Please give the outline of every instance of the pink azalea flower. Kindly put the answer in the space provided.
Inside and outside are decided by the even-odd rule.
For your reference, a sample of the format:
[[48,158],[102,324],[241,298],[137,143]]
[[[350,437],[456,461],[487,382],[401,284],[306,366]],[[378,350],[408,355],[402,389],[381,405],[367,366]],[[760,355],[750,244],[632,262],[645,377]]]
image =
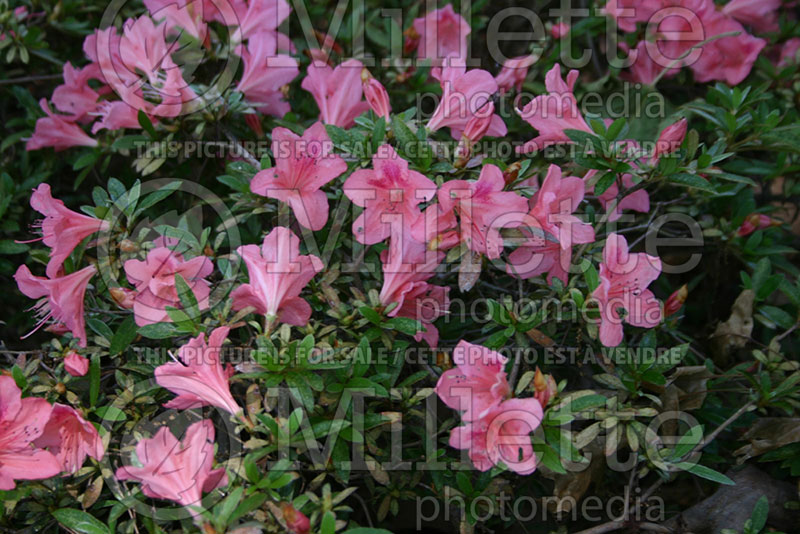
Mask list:
[[43,244],[51,248],[49,260],[46,271],[48,277],[55,278],[61,270],[63,264],[78,244],[95,232],[109,230],[109,223],[68,209],[61,200],[52,198],[49,184],[41,183],[33,192],[30,203],[33,209],[44,215],[44,219],[36,223],[35,227],[41,231]]
[[75,351],[69,351],[64,360],[65,370],[71,375],[76,377],[85,376],[89,368],[89,360]]
[[730,85],[738,85],[748,76],[754,63],[762,49],[766,46],[767,42],[763,39],[757,38],[747,33],[740,23],[713,10],[713,14],[702,20],[706,34],[706,38],[728,32],[739,31],[739,35],[721,38],[703,46],[699,59],[690,65],[697,81],[703,83],[715,80],[725,81]]
[[469,23],[459,14],[454,13],[453,5],[449,4],[444,7],[430,12],[423,17],[415,19],[412,24],[413,29],[420,38],[417,53],[418,58],[431,60],[433,66],[441,65],[442,61],[452,55],[463,59],[467,57],[468,40],[471,30]]
[[557,165],[551,165],[541,187],[530,200],[531,210],[529,214],[537,229],[545,235],[538,235],[522,230],[528,239],[525,243],[510,254],[507,269],[510,274],[526,279],[547,272],[549,284],[555,276],[566,284],[568,280],[568,272],[571,261],[573,244],[590,243],[594,241],[594,231],[591,225],[583,222],[573,215],[584,198],[585,188],[583,179],[570,176],[562,178],[562,171]]
[[536,471],[537,461],[529,435],[539,426],[543,417],[542,406],[536,398],[515,399],[507,400],[492,408],[483,417],[452,429],[449,441],[450,446],[457,449],[467,449],[472,462],[479,471],[486,471],[502,462],[511,470],[521,475],[526,475]]
[[425,244],[412,239],[408,232],[391,240],[389,249],[383,251],[380,256],[383,266],[384,279],[379,298],[382,305],[386,307],[393,303],[397,304],[387,315],[391,317],[407,317],[421,322],[426,331],[415,334],[415,341],[425,340],[433,349],[438,345],[438,330],[432,323],[439,317],[445,314],[449,307],[449,288],[430,284],[426,281],[435,276],[437,267],[444,257],[444,253],[427,250]]
[[91,64],[78,70],[68,62],[63,65],[63,73],[64,83],[55,88],[51,100],[57,110],[68,115],[70,120],[76,122],[83,120],[97,107],[97,101],[100,95],[88,85],[89,78],[97,78],[98,70],[95,65]]
[[39,318],[39,322],[32,332],[24,337],[30,335],[52,318],[55,323],[63,324],[73,335],[77,339],[80,347],[86,347],[87,342],[84,318],[84,296],[90,279],[96,272],[95,266],[91,265],[70,274],[56,278],[48,278],[33,276],[26,265],[21,265],[16,272],[14,277],[21,292],[30,298],[41,299],[34,307]]
[[192,339],[178,350],[179,361],[165,363],[155,369],[156,382],[161,386],[179,395],[163,406],[167,408],[184,410],[204,406],[214,406],[235,415],[242,410],[231,395],[228,381],[234,370],[230,363],[225,369],[220,361],[220,351],[230,329],[226,327],[219,327],[212,331],[206,340],[204,332]]
[[[452,137],[456,139],[460,138],[462,133],[470,119],[477,114],[499,89],[497,83],[488,71],[476,69],[467,72],[465,60],[453,56],[449,56],[445,65],[438,74],[433,74],[440,82],[442,90],[442,96],[436,109],[426,125],[430,131],[436,131],[444,127],[450,127]],[[504,136],[507,132],[505,124],[499,115],[492,115],[490,126],[486,133],[491,136]]]
[[789,65],[798,63],[798,51],[800,51],[800,37],[796,37],[787,40],[782,46],[778,64],[781,68]]
[[204,18],[207,0],[144,0],[145,6],[154,20],[164,20],[169,32],[180,35],[184,32],[203,42],[206,38],[208,30]]
[[180,300],[175,283],[175,275],[180,274],[188,285],[197,300],[199,311],[209,308],[209,284],[205,279],[213,270],[213,265],[208,257],[198,256],[186,261],[181,254],[163,246],[159,246],[149,251],[144,261],[132,259],[125,262],[124,267],[129,282],[134,285],[137,292],[133,307],[136,324],[142,326],[159,322],[171,322],[165,307],[181,308]]
[[352,229],[357,241],[367,245],[378,243],[389,237],[392,232],[392,225],[401,229],[412,225],[421,215],[418,205],[423,202],[431,200],[436,193],[436,185],[429,179],[420,173],[409,170],[407,161],[399,157],[390,145],[386,144],[379,147],[373,158],[373,169],[361,169],[354,171],[345,182],[343,188],[345,195],[356,205],[365,208],[353,224]]
[[498,258],[503,247],[503,240],[499,232],[500,228],[520,226],[528,209],[527,199],[513,192],[504,192],[505,183],[502,172],[497,166],[489,164],[483,167],[477,181],[473,182],[458,180],[446,182],[439,190],[437,196],[442,209],[445,213],[455,210],[460,218],[460,239],[473,251],[485,255],[491,259]]
[[[98,105],[97,111],[93,113],[101,118],[92,125],[92,133],[94,134],[103,129],[107,129],[113,131],[125,128],[130,129],[142,129],[138,119],[138,109],[123,101],[104,101]],[[149,117],[152,123],[156,122],[155,117]]]
[[300,225],[315,231],[322,229],[327,222],[329,210],[327,196],[321,188],[347,170],[347,164],[340,156],[333,153],[333,145],[322,123],[316,122],[300,136],[285,128],[277,127],[272,130],[272,151],[275,158],[275,166],[258,172],[251,182],[251,190],[256,194],[277,199],[290,205]]
[[311,306],[299,296],[301,292],[315,274],[321,271],[323,267],[322,261],[315,255],[299,255],[300,239],[286,227],[276,227],[265,237],[261,249],[256,245],[246,245],[238,248],[237,252],[245,262],[251,282],[240,286],[231,293],[233,300],[233,309],[237,311],[252,306],[257,313],[265,315],[271,319],[276,318],[280,322],[298,326],[302,326],[308,323],[311,313]]
[[[648,213],[650,209],[649,196],[646,190],[641,189],[623,197],[616,205],[608,217],[608,222],[614,222],[620,218],[623,210],[631,210],[642,213]],[[597,197],[604,209],[608,210],[619,194],[619,187],[615,181],[610,187]],[[622,177],[622,182],[625,189],[631,188],[635,185],[631,174],[624,174]],[[596,175],[597,171],[591,169],[584,177],[584,181],[589,181],[592,177]]]
[[506,357],[485,347],[461,340],[453,350],[452,361],[458,367],[445,371],[440,377],[436,386],[436,393],[445,405],[455,410],[462,412],[461,416],[464,421],[474,421],[482,418],[492,409],[500,405],[511,393],[504,368],[507,361]]
[[42,433],[34,442],[35,447],[46,448],[55,455],[61,465],[61,470],[66,473],[76,473],[83,465],[88,455],[98,461],[103,458],[105,449],[99,434],[93,425],[82,417],[80,413],[71,407],[57,403],[53,407],[51,415]]
[[370,104],[362,100],[361,72],[364,67],[360,61],[352,59],[341,64],[334,69],[322,62],[312,61],[307,70],[307,75],[300,84],[302,88],[312,94],[320,111],[320,119],[323,123],[335,125],[343,128],[347,128],[353,125],[356,117],[368,109]]
[[593,133],[578,109],[576,99],[573,93],[575,82],[578,77],[578,70],[571,70],[568,75],[566,84],[562,79],[559,64],[555,64],[553,68],[546,74],[545,83],[548,94],[535,97],[518,112],[523,119],[539,131],[539,135],[516,149],[518,153],[524,153],[537,151],[549,145],[557,143],[569,143],[570,139],[563,131],[569,129],[581,130],[589,133]]
[[559,39],[569,34],[570,30],[571,29],[569,25],[563,22],[558,23],[553,25],[551,29],[551,34],[554,39]]
[[[227,475],[224,468],[212,469],[214,458],[214,428],[211,420],[201,420],[189,426],[183,439],[179,442],[167,427],[160,428],[153,438],[139,440],[136,449],[136,457],[141,467],[129,465],[121,467],[114,473],[118,480],[133,480],[141,483],[142,492],[148,497],[175,501],[186,508],[200,505],[203,492],[209,492],[228,483]],[[198,512],[190,508],[193,515]]]
[[280,25],[291,14],[291,6],[284,0],[249,0],[232,2],[235,13],[235,22],[229,19],[225,21],[227,25],[238,25],[232,40],[241,41],[258,32],[275,32]]
[[289,103],[285,101],[281,88],[292,81],[299,73],[297,60],[289,56],[277,53],[277,44],[273,34],[260,32],[254,34],[250,37],[246,46],[240,44],[236,51],[242,58],[244,65],[243,75],[236,89],[245,94],[247,100],[255,104],[260,112],[282,118],[290,109]]
[[731,0],[722,7],[722,13],[735,19],[741,23],[751,26],[758,32],[774,32],[779,30],[777,17],[781,4],[781,0]]
[[527,76],[530,66],[536,61],[536,57],[532,55],[527,55],[509,59],[504,62],[501,70],[495,78],[500,93],[503,94],[510,91],[513,86],[517,91],[521,91],[524,82]]
[[28,480],[45,479],[58,475],[62,469],[59,460],[50,452],[32,447],[31,443],[41,435],[50,416],[53,408],[45,399],[30,397],[22,399],[20,390],[12,377],[0,375],[0,490],[11,490],[15,488],[15,480]]
[[[660,59],[667,63],[662,66],[655,61],[646,41],[640,41],[636,46],[634,50],[631,51],[626,43],[620,43],[619,47],[632,55],[635,54],[634,62],[629,68],[629,70],[622,73],[621,77],[626,80],[650,86],[652,86],[656,79],[665,67],[669,65],[669,61],[663,58]],[[670,77],[676,75],[680,70],[680,65],[665,72],[664,77]]]
[[40,102],[40,106],[47,116],[37,119],[33,135],[26,141],[26,151],[36,150],[46,147],[53,147],[57,152],[74,146],[84,146],[93,147],[98,146],[98,141],[88,136],[75,122],[70,122],[69,117],[57,115],[52,112],[47,104],[47,100],[43,98]]
[[599,271],[600,283],[591,295],[599,304],[600,317],[599,338],[603,346],[616,347],[622,342],[623,336],[622,320],[618,311],[620,307],[626,311],[624,321],[634,326],[649,328],[657,326],[662,318],[662,310],[659,302],[647,286],[661,274],[661,262],[659,258],[643,253],[629,253],[626,238],[613,232],[607,238]]
[[[372,111],[379,117],[383,117],[388,122],[390,119],[391,107],[388,94],[384,86],[378,80],[372,77],[365,68],[362,72],[362,78],[364,95]],[[364,72],[367,73],[365,77]]]

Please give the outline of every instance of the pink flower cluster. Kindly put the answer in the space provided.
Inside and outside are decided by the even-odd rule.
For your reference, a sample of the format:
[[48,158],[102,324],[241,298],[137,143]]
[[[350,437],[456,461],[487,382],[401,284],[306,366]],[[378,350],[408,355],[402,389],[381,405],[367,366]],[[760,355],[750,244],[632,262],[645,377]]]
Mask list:
[[81,414],[72,408],[61,404],[50,405],[45,399],[33,397],[22,398],[20,389],[10,376],[0,376],[0,490],[10,490],[15,488],[15,480],[32,480],[49,478],[62,473],[69,474],[77,472],[89,456],[99,461],[104,457],[105,448],[95,427],[84,419]]

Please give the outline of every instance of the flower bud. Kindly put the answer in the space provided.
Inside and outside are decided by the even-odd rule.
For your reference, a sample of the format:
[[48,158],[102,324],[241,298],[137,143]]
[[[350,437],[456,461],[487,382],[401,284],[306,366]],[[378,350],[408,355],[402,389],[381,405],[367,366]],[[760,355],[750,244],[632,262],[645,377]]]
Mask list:
[[404,43],[404,54],[408,54],[416,49],[419,44],[421,37],[417,31],[411,25],[404,33],[405,38]]
[[137,293],[133,290],[120,287],[113,287],[108,289],[112,298],[121,308],[128,309],[133,308],[135,294]]
[[538,400],[542,407],[546,406],[551,398],[552,398],[557,394],[558,390],[557,385],[552,375],[544,375],[537,366],[533,381],[535,392],[534,397]]
[[656,159],[663,155],[670,154],[676,151],[680,146],[686,135],[688,122],[683,118],[675,123],[663,129],[657,141],[653,158]]
[[741,237],[747,236],[758,230],[767,228],[771,226],[776,226],[780,225],[780,222],[774,221],[768,216],[763,214],[753,213],[747,217],[738,230],[737,235]]
[[552,26],[551,30],[551,34],[553,38],[558,39],[568,34],[570,30],[570,26],[564,22],[560,22]]
[[385,88],[379,81],[372,77],[367,69],[362,69],[362,79],[364,94],[367,101],[371,109],[377,116],[382,117],[389,121],[390,117],[391,107],[388,94]]
[[679,311],[685,302],[688,296],[688,286],[685,284],[670,295],[665,303],[664,310],[664,316],[667,317],[672,315]]
[[64,360],[65,370],[71,375],[77,377],[86,375],[89,368],[89,360],[79,354],[75,351],[69,351]]
[[295,534],[308,534],[310,531],[310,523],[309,519],[306,515],[294,508],[292,504],[287,502],[282,504],[282,508],[283,518],[289,531]]
[[513,183],[517,180],[519,173],[521,169],[521,162],[517,161],[508,166],[503,173],[504,182],[507,186]]
[[261,123],[260,116],[254,113],[245,114],[245,122],[250,129],[255,133],[257,137],[261,138],[265,137]]

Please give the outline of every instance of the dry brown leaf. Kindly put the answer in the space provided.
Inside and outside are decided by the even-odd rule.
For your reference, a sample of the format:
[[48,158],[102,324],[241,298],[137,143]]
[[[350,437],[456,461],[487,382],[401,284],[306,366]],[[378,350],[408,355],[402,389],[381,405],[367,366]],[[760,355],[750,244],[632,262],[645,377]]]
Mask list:
[[774,449],[800,441],[800,418],[759,418],[754,424],[740,439],[749,441],[750,443],[736,450],[734,454],[742,457],[737,460],[741,463],[752,457],[757,456]]
[[470,290],[475,284],[480,276],[482,265],[482,255],[471,250],[467,250],[461,259],[461,263],[459,269],[458,284],[460,291],[465,292]]
[[753,330],[753,304],[755,295],[752,290],[746,289],[740,293],[732,307],[730,316],[727,321],[720,323],[710,337],[712,341],[716,355],[724,365],[733,350],[745,346]]

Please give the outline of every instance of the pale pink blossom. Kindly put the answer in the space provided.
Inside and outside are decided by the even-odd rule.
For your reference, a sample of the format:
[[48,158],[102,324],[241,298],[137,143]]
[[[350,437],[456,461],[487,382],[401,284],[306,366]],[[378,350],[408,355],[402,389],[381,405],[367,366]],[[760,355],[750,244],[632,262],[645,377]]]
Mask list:
[[[98,105],[97,111],[93,114],[101,118],[92,125],[92,133],[94,134],[103,128],[112,131],[126,128],[129,129],[142,129],[138,116],[139,110],[128,103],[124,101],[104,101]],[[155,117],[149,117],[152,123],[156,122]]]
[[[616,203],[608,217],[608,222],[613,222],[617,220],[621,217],[623,210],[631,210],[642,213],[648,213],[650,209],[649,193],[644,189],[640,189],[624,196],[617,203],[616,201],[619,191],[619,187],[616,180],[601,194],[596,197],[606,211],[615,203]],[[622,177],[622,184],[625,190],[631,188],[635,185],[631,174],[626,173]],[[584,180],[588,182],[591,178],[597,174],[597,171],[591,170],[584,176]]]
[[424,175],[408,168],[408,162],[398,156],[394,149],[387,144],[379,147],[372,159],[373,169],[360,169],[353,172],[343,185],[344,194],[356,205],[365,208],[352,225],[352,229],[357,241],[367,245],[379,243],[391,235],[393,224],[400,228],[405,228],[413,224],[421,215],[418,205],[423,202],[431,200],[436,192],[436,185]]
[[[661,65],[656,62],[651,54],[646,41],[639,41],[634,49],[630,50],[627,44],[623,42],[619,43],[619,47],[623,50],[633,55],[635,54],[634,63],[625,71],[620,75],[623,79],[650,86],[651,87],[665,67],[669,65],[669,61],[666,61],[666,65]],[[667,70],[663,77],[671,77],[676,75],[680,70],[680,65]]]
[[62,470],[60,462],[51,452],[35,448],[31,445],[43,432],[53,408],[45,399],[32,397],[21,399],[21,391],[11,376],[0,375],[0,490],[12,490],[16,487],[15,480],[28,480],[45,479],[58,475]]
[[85,376],[89,368],[89,360],[75,351],[69,351],[64,360],[65,371],[74,377]]
[[190,508],[192,515],[199,513],[193,508],[200,506],[203,492],[209,492],[228,483],[227,475],[224,468],[212,469],[214,458],[214,428],[211,420],[201,420],[189,426],[180,443],[167,427],[162,427],[152,438],[140,440],[136,446],[136,458],[141,467],[129,465],[118,468],[115,475],[118,480],[132,480],[141,483],[142,492],[148,497],[173,501]]
[[536,60],[536,56],[532,55],[526,55],[513,58],[506,60],[497,76],[495,78],[500,93],[503,94],[511,90],[512,87],[519,91],[521,91],[524,82],[526,78],[530,67]]
[[454,13],[453,5],[449,4],[444,7],[430,12],[423,17],[414,19],[412,26],[419,38],[419,44],[417,50],[417,56],[421,59],[430,59],[433,66],[441,65],[442,61],[452,55],[465,60],[467,56],[468,40],[471,30],[469,23],[459,14]]
[[[237,0],[232,3],[235,14],[235,20],[226,19],[226,25],[238,25],[233,37],[233,41],[240,41],[248,38],[252,35],[259,32],[275,32],[281,24],[291,13],[291,6],[284,0]],[[224,5],[224,1],[219,3]]]
[[702,53],[697,61],[689,65],[694,73],[696,81],[703,83],[715,80],[725,81],[730,85],[738,85],[748,76],[754,63],[762,49],[766,46],[767,42],[763,39],[754,37],[746,32],[740,23],[716,12],[709,20],[703,20],[704,28],[707,33],[706,38],[728,32],[739,31],[739,35],[720,38],[703,46]]
[[590,243],[594,241],[594,231],[591,225],[583,222],[572,214],[577,210],[584,197],[585,187],[583,179],[571,176],[563,177],[561,169],[555,165],[551,165],[541,187],[529,201],[531,208],[529,215],[533,228],[521,230],[528,240],[508,256],[508,273],[526,279],[548,272],[548,284],[556,277],[566,284],[572,255],[572,245],[577,244]]
[[538,136],[516,149],[518,153],[526,153],[540,150],[549,145],[559,143],[568,143],[571,139],[563,132],[568,129],[580,130],[589,133],[593,133],[578,109],[577,101],[573,93],[575,83],[578,77],[578,70],[572,70],[568,73],[566,84],[562,78],[559,64],[555,64],[553,68],[546,74],[545,83],[548,94],[537,96],[517,112],[521,117],[539,132]]
[[645,288],[661,274],[661,263],[660,258],[643,253],[629,253],[626,238],[613,232],[607,237],[599,272],[600,283],[591,295],[599,305],[600,318],[599,335],[600,342],[606,347],[617,347],[623,340],[623,319],[618,312],[621,307],[625,312],[624,321],[633,326],[652,328],[658,325],[662,318],[661,305],[650,290]]
[[505,184],[502,172],[497,166],[489,164],[483,167],[477,181],[471,182],[460,180],[446,182],[437,193],[439,203],[444,213],[455,210],[460,218],[459,232],[461,242],[465,243],[471,251],[486,255],[490,259],[498,258],[503,248],[503,240],[499,232],[501,228],[513,228],[519,226],[528,210],[528,204],[525,198],[513,192],[503,191]]
[[251,190],[256,194],[277,199],[290,205],[300,225],[315,231],[322,229],[327,224],[329,209],[327,197],[321,188],[347,170],[347,163],[338,155],[333,153],[333,145],[322,123],[316,122],[300,136],[285,128],[277,127],[272,130],[272,151],[275,158],[275,167],[259,171],[251,181]]
[[26,141],[26,151],[36,150],[46,147],[53,147],[57,152],[75,146],[81,146],[94,147],[98,146],[97,140],[92,138],[83,131],[80,126],[70,121],[69,117],[57,115],[50,110],[45,98],[39,100],[41,108],[47,116],[37,119],[33,135]]
[[208,28],[205,21],[209,15],[205,13],[208,5],[213,3],[206,0],[144,0],[145,6],[154,20],[165,20],[165,24],[169,32],[180,35],[184,32],[203,42],[207,37]]
[[67,275],[54,278],[45,278],[32,275],[30,271],[26,265],[21,265],[17,270],[14,277],[21,292],[30,298],[40,299],[34,307],[39,321],[31,334],[51,319],[56,323],[64,325],[78,341],[79,347],[86,347],[87,342],[84,317],[84,298],[88,283],[97,270],[94,265],[90,265],[80,270]]
[[447,313],[449,306],[449,288],[427,283],[436,273],[436,269],[444,258],[444,253],[427,250],[425,244],[415,240],[410,236],[410,232],[404,232],[402,236],[393,237],[390,242],[390,247],[382,252],[380,256],[383,267],[384,280],[379,297],[381,304],[386,307],[392,304],[397,305],[386,314],[390,317],[406,317],[419,321],[426,331],[415,334],[415,341],[425,340],[433,349],[438,345],[439,330],[433,325],[433,321]]
[[192,339],[178,350],[178,361],[168,362],[155,368],[155,377],[158,384],[179,396],[164,405],[165,408],[178,409],[189,409],[204,406],[213,406],[227,411],[234,415],[242,410],[232,397],[228,380],[235,370],[229,363],[225,368],[220,361],[221,348],[230,331],[229,327],[220,327],[213,330],[206,341],[205,332]]
[[186,261],[180,253],[163,246],[158,246],[148,252],[144,261],[133,259],[125,261],[124,268],[129,282],[134,285],[137,292],[133,308],[136,324],[140,326],[160,322],[172,322],[166,310],[167,307],[181,308],[181,302],[176,288],[175,275],[181,275],[189,287],[197,301],[199,310],[206,310],[209,306],[210,285],[205,279],[213,270],[213,265],[210,259],[201,255]]
[[109,222],[91,217],[68,209],[61,200],[52,198],[50,185],[42,182],[34,191],[31,197],[30,204],[33,209],[44,215],[43,219],[35,223],[34,227],[41,231],[43,243],[50,248],[50,259],[47,266],[46,273],[48,277],[55,278],[61,270],[63,264],[75,248],[86,238],[96,232],[109,230]]
[[311,311],[310,304],[298,296],[312,278],[323,269],[322,261],[315,255],[299,255],[300,240],[292,231],[284,227],[276,227],[266,236],[260,249],[257,245],[247,245],[239,247],[236,251],[246,264],[250,282],[239,286],[231,293],[233,309],[237,311],[251,306],[259,314],[266,315],[269,319],[301,327],[309,322]]
[[785,67],[794,64],[800,64],[800,60],[798,58],[798,51],[800,51],[800,37],[795,37],[787,40],[782,46],[780,56],[778,63],[779,67]]
[[778,20],[778,13],[781,6],[781,0],[731,0],[722,7],[722,13],[737,20],[741,23],[752,27],[759,32],[774,32],[779,30]]
[[351,59],[341,64],[334,69],[326,64],[318,61],[312,61],[308,67],[307,74],[301,83],[302,88],[312,94],[320,112],[320,120],[324,123],[346,128],[353,125],[356,117],[369,109],[369,104],[362,99],[363,95],[361,76],[363,65],[359,60]]
[[506,357],[481,345],[477,345],[461,340],[453,350],[452,361],[456,367],[445,371],[440,377],[436,386],[436,393],[445,405],[455,410],[462,412],[461,416],[464,421],[473,421],[482,418],[493,408],[497,407],[510,396],[511,392],[505,371]]
[[98,461],[104,457],[105,449],[102,441],[94,426],[83,418],[81,414],[72,407],[57,403],[53,407],[52,412],[42,433],[34,442],[35,447],[46,448],[55,455],[61,465],[61,469],[64,473],[75,474],[83,465],[88,455]]
[[[440,72],[433,75],[439,80],[442,90],[442,96],[433,114],[426,125],[430,131],[436,131],[444,127],[449,127],[453,138],[459,139],[469,120],[481,112],[484,106],[498,90],[498,84],[488,71],[476,69],[467,72],[465,60],[450,55]],[[492,136],[504,136],[507,132],[506,126],[500,115],[492,114],[490,124],[486,134]]]
[[239,45],[236,50],[237,54],[241,56],[244,66],[242,77],[236,88],[240,92],[244,93],[247,100],[255,105],[260,112],[282,118],[290,109],[289,103],[285,99],[281,89],[285,85],[291,82],[299,73],[297,60],[287,55],[277,53],[277,44],[273,36],[264,32],[259,32],[252,35],[248,40],[247,45]]
[[89,79],[98,77],[99,72],[95,64],[90,64],[78,70],[67,61],[63,67],[63,73],[64,83],[54,89],[51,100],[57,110],[68,115],[70,121],[77,122],[84,120],[92,112],[96,109],[99,93],[89,86]]
[[505,401],[489,410],[482,418],[468,422],[463,426],[454,428],[450,433],[449,446],[458,449],[466,449],[473,464],[479,471],[488,471],[494,465],[504,464],[511,470],[523,476],[534,472],[537,466],[537,459],[533,450],[530,435],[541,424],[543,413],[540,402],[535,398],[514,398]]

